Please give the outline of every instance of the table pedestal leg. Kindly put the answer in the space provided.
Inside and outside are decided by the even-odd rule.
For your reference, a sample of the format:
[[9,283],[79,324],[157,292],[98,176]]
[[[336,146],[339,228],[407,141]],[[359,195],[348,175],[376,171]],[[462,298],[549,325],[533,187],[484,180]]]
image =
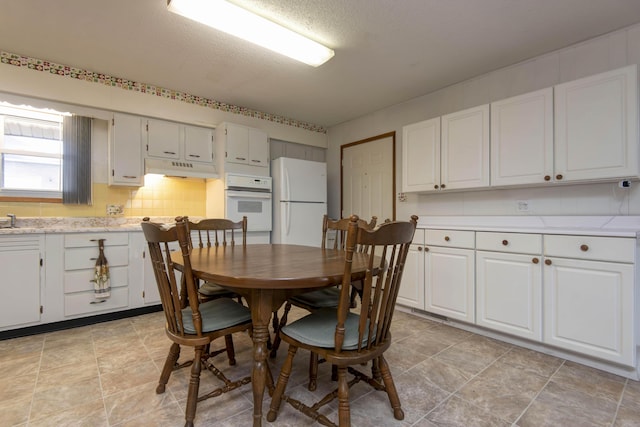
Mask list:
[[267,378],[268,367],[267,364],[267,342],[269,338],[269,331],[268,327],[272,311],[272,293],[259,290],[252,291],[249,303],[251,309],[253,326],[253,346],[254,364],[252,372],[252,383],[254,407],[254,413],[253,426],[257,427],[261,426],[262,418],[262,405]]

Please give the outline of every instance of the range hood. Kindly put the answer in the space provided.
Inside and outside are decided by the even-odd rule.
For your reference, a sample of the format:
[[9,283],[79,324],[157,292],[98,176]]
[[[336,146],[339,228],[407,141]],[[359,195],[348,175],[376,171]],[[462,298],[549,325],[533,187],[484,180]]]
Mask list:
[[145,174],[162,174],[168,176],[191,178],[220,178],[214,165],[210,164],[194,162],[190,162],[179,160],[155,159],[148,158],[144,160],[145,164]]

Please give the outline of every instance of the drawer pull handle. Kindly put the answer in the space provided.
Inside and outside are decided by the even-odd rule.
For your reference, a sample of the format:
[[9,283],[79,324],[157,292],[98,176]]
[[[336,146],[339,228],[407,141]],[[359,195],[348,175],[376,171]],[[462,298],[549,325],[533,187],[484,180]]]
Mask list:
[[552,265],[552,261],[550,259],[546,259],[545,262],[546,265]]
[[123,178],[130,179],[137,179],[137,176],[129,175],[123,175]]
[[563,175],[562,174],[558,174],[557,176],[556,174],[556,178],[557,180],[561,180],[563,179]]
[[190,154],[187,156],[195,158],[199,158],[201,157],[200,155]]
[[548,175],[545,175],[544,178],[545,181],[550,181],[551,179],[552,178]]
[[94,301],[90,302],[90,304],[99,304],[103,303],[107,301],[105,298],[104,300]]
[[506,239],[502,241],[502,245],[507,246],[509,244],[508,239],[507,241]]
[[589,250],[589,246],[585,244],[584,244],[580,246],[580,250],[584,252],[588,251]]
[[104,238],[102,239],[90,239],[91,242],[96,242],[100,240],[106,241],[108,239]]
[[242,157],[236,157],[236,160],[242,160],[243,161],[247,159],[243,157]]
[[173,155],[177,154],[176,153],[171,151],[163,151],[164,154]]
[[441,184],[441,189],[443,189],[447,186],[445,184]]
[[418,247],[417,249],[418,251],[422,251],[424,249],[422,247]]
[[440,187],[437,185],[438,184],[434,185],[434,189],[438,189]]
[[539,259],[536,257],[535,256],[532,260],[533,265],[534,264],[538,264],[539,263]]
[[425,252],[428,252],[429,250],[428,246],[427,248],[426,246],[424,249]]
[[96,261],[98,259],[94,257],[93,257],[89,259],[92,261]]
[[449,236],[445,236],[444,239],[444,240],[448,242],[449,240],[450,242],[450,237]]

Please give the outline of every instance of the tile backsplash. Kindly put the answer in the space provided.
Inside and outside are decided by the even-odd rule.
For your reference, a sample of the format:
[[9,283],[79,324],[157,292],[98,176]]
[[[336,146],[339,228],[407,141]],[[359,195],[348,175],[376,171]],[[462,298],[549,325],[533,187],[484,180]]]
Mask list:
[[21,202],[7,202],[0,200],[0,216],[4,216],[8,213],[12,213],[19,217],[107,217],[107,205],[120,205],[124,206],[123,216],[132,216],[169,217],[182,215],[195,216],[204,216],[206,201],[206,183],[204,179],[190,179],[172,178],[157,176],[145,176],[145,186],[139,188],[117,187],[110,187],[106,184],[93,183],[93,202],[92,206],[82,205],[65,205],[61,203]]

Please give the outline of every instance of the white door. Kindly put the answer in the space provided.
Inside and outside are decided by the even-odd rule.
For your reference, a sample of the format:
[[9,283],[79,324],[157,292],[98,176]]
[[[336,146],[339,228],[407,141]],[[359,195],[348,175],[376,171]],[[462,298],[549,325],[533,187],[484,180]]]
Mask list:
[[322,226],[323,218],[326,213],[326,203],[303,203],[279,202],[281,211],[280,217],[276,220],[280,220],[280,229],[279,243],[320,247],[322,239]]
[[394,169],[395,133],[393,132],[342,147],[342,217],[347,217],[356,213],[360,218],[368,220],[377,215],[379,223],[387,219],[395,219],[395,207],[394,203],[395,183]]

